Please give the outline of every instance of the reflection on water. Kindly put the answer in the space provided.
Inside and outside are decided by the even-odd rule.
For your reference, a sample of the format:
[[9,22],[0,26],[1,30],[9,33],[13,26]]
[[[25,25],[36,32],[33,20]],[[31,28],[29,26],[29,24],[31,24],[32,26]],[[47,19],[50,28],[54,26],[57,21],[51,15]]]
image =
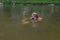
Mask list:
[[[59,26],[60,22],[60,10],[59,12],[60,8],[60,5],[54,5],[52,8],[49,3],[49,5],[34,5],[30,4],[26,5],[21,4],[17,4],[13,6],[11,5],[13,4],[6,4],[8,5],[6,5],[1,6],[0,4],[0,40],[55,40],[60,39],[59,37],[60,35],[60,24]],[[44,20],[33,24],[31,21],[30,16],[31,18],[31,14],[34,10],[35,11],[39,14],[39,16],[44,18]]]

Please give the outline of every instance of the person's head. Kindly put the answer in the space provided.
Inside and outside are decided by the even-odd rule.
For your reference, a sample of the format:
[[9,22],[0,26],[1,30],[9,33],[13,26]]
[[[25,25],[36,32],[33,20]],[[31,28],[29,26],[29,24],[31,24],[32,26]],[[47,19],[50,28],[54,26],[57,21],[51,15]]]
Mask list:
[[36,15],[38,13],[34,12],[32,13]]

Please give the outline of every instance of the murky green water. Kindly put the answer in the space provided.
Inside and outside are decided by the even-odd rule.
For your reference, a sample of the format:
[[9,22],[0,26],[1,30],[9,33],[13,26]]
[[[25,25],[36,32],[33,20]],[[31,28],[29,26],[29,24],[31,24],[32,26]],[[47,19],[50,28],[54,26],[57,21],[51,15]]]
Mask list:
[[[60,40],[60,5],[56,5],[52,7],[51,5],[32,5],[32,4],[22,5],[22,4],[16,4],[15,6],[13,5],[13,6],[12,5],[0,5],[0,40]],[[41,22],[34,23],[34,24],[31,22],[30,17],[31,17],[31,14],[33,11],[36,11],[39,14],[40,17],[44,18],[44,20]],[[27,19],[27,21],[24,22],[23,20]],[[28,18],[28,19],[27,19]],[[22,21],[23,21],[23,22]]]

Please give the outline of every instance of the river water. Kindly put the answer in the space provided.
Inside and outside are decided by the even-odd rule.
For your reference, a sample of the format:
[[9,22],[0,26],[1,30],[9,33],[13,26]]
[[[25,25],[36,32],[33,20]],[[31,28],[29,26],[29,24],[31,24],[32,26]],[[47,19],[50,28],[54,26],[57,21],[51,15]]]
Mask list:
[[[60,40],[60,5],[54,5],[48,4],[44,5],[40,5],[36,4],[38,5],[28,4],[23,5],[25,4],[18,4],[14,5],[8,4],[4,4],[6,5],[0,5],[0,40]],[[30,18],[33,11],[36,11],[39,15],[39,16],[43,18],[43,21],[32,24],[34,23],[32,23]]]

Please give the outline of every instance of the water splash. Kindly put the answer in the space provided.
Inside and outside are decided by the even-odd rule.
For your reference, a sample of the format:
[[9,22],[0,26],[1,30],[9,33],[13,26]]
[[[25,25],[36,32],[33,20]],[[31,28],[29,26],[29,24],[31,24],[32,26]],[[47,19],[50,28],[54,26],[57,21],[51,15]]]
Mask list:
[[12,7],[16,7],[15,3],[17,2],[14,0],[12,0]]
[[51,8],[51,13],[54,13],[54,7],[55,5],[54,4],[50,4]]
[[0,15],[3,16],[3,11],[4,7],[3,3],[0,3]]
[[23,24],[27,24],[31,21],[28,21],[28,18],[25,18],[21,20],[21,23]]
[[23,11],[23,18],[27,16],[25,15],[28,15],[29,9],[28,7],[24,7],[22,13]]

